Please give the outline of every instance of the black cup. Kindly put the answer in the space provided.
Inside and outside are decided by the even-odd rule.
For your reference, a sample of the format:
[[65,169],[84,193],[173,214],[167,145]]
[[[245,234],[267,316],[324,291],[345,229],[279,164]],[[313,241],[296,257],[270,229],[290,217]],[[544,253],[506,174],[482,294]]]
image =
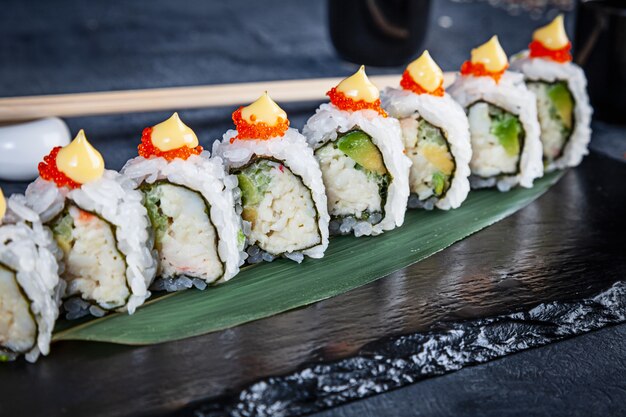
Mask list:
[[429,19],[430,0],[328,0],[328,7],[330,32],[332,41],[339,55],[346,60],[359,64],[378,66],[397,66],[407,63],[416,52],[424,39]]
[[605,121],[624,124],[626,120],[626,1],[607,1],[591,0],[593,1],[580,1],[578,7],[575,40],[576,49],[574,54],[576,62],[583,67],[587,75],[590,100],[593,107],[595,117]]

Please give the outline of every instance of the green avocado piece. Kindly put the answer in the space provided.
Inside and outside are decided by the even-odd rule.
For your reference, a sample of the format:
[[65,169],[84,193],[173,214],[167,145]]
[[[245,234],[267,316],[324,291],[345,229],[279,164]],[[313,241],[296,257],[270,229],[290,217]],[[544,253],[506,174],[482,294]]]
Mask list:
[[387,170],[384,164],[381,152],[373,143],[367,134],[359,130],[355,130],[347,133],[340,138],[336,143],[338,148],[357,163],[367,170],[372,171],[380,175],[385,175]]
[[419,123],[418,130],[418,138],[428,141],[441,146],[447,146],[446,140],[443,134],[441,129],[435,126],[423,119],[421,119]]
[[167,231],[169,224],[169,218],[160,210],[160,201],[162,193],[158,184],[143,184],[142,189],[145,196],[145,200],[144,204],[147,210],[153,229],[155,230],[157,242],[160,242],[162,237]]
[[239,187],[242,193],[242,198],[244,206],[257,205],[261,200],[263,196],[260,189],[254,183],[253,179],[243,172],[236,174],[239,182]]
[[520,135],[522,132],[522,127],[518,118],[512,114],[507,112],[503,112],[499,114],[492,116],[492,122],[490,130],[491,133],[498,138],[500,144],[505,150],[508,155],[513,156],[520,154]]
[[69,252],[72,246],[73,240],[72,235],[72,231],[74,227],[73,220],[70,214],[66,210],[63,214],[54,219],[51,225],[51,229],[54,237],[56,241],[59,246],[65,253]]
[[249,207],[258,205],[261,201],[271,182],[272,178],[270,172],[276,164],[267,160],[259,159],[236,174],[239,182],[239,187],[242,193],[242,200],[244,207]]
[[571,129],[573,117],[574,101],[570,91],[566,83],[564,82],[559,82],[552,85],[548,88],[547,94],[555,108],[561,120],[567,129]]
[[433,174],[432,179],[432,185],[435,196],[441,196],[443,192],[445,185],[446,181],[446,177],[442,172],[437,172]]

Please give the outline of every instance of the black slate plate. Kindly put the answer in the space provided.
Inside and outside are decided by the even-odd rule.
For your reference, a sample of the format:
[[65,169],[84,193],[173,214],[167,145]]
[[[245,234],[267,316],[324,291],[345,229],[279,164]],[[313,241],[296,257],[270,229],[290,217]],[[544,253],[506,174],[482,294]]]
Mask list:
[[[248,411],[239,415],[261,415],[266,406],[286,397],[282,415],[298,415],[406,384],[418,379],[589,330],[621,319],[622,294],[607,293],[604,298],[616,300],[613,304],[583,301],[605,291],[624,276],[626,239],[623,209],[626,203],[626,191],[619,180],[626,175],[626,165],[591,154],[580,167],[567,173],[548,193],[523,210],[428,259],[364,287],[315,305],[224,331],[177,342],[136,348],[104,344],[70,342],[54,345],[52,355],[33,365],[21,361],[0,366],[0,391],[4,400],[0,402],[0,415],[69,415],[122,416],[179,412],[188,416],[200,407],[222,415],[233,410]],[[419,353],[427,340],[439,338],[438,347],[458,347],[463,359],[428,368],[416,362],[401,366],[378,366]],[[491,343],[478,349],[469,344],[486,326],[493,330]],[[476,319],[526,311],[543,302],[565,301],[531,313],[481,321]],[[469,338],[446,339],[451,329],[467,333]],[[569,316],[584,307],[587,313]],[[360,389],[367,380],[371,389]],[[389,339],[404,333],[406,337]]]

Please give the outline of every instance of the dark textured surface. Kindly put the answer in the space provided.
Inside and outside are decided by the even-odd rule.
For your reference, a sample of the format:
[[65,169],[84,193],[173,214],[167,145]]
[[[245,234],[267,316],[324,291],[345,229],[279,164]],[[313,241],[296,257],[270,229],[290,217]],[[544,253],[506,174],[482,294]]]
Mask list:
[[[550,192],[522,211],[420,263],[344,295],[308,307],[218,333],[177,342],[137,348],[91,343],[60,343],[53,346],[52,355],[31,366],[23,361],[0,366],[0,416],[123,416],[170,413],[199,400],[221,398],[212,404],[223,408],[235,403],[240,391],[277,375],[291,375],[311,363],[332,363],[357,354],[369,342],[367,354],[395,354],[379,339],[405,334],[418,339],[436,322],[451,323],[529,309],[542,302],[573,301],[596,295],[624,277],[626,241],[624,211],[626,165],[592,154],[579,169],[570,171]],[[0,96],[343,75],[356,67],[337,59],[327,39],[323,1],[204,2],[130,1],[32,1],[5,0],[0,17]],[[621,415],[625,401],[625,324],[432,379],[324,412],[323,416],[444,415]],[[526,16],[513,17],[482,4],[462,4],[436,0],[425,45],[445,70],[457,68],[473,47],[496,31],[508,52],[523,48],[534,24]],[[165,118],[166,113],[68,119],[72,132],[84,126],[91,140],[102,150],[109,167],[118,168],[133,154],[142,128]],[[230,109],[182,111],[182,116],[197,132],[204,146],[231,126]],[[599,123],[591,146],[616,159],[624,159],[625,131]],[[294,126],[301,127],[316,104],[285,105]],[[324,398],[324,387],[310,384],[290,396],[297,397]],[[443,15],[451,17],[453,26],[446,29],[436,24]],[[7,192],[23,190],[24,184],[1,184]],[[371,68],[369,72],[399,71]]]
[[[239,390],[267,377],[290,374],[308,363],[331,362],[357,354],[364,344],[395,335],[429,331],[435,325],[445,329],[446,324],[529,309],[542,302],[557,300],[571,301],[594,296],[625,276],[626,219],[620,215],[626,202],[626,190],[618,181],[604,181],[608,178],[624,178],[626,165],[591,154],[578,169],[569,171],[549,192],[523,210],[429,258],[369,285],[308,307],[224,331],[177,342],[135,348],[103,344],[63,342],[54,345],[51,355],[32,365],[20,361],[0,367],[0,392],[12,401],[0,401],[0,415],[14,415],[27,410],[29,415],[65,415],[115,416],[170,413],[187,404],[209,398],[223,397],[217,404],[225,405],[239,396]],[[312,384],[299,387],[298,396],[323,398],[324,386]],[[356,394],[348,387],[339,394],[352,398]],[[36,392],[38,401],[33,402],[24,392]],[[377,345],[385,352],[384,342],[369,346],[370,354]],[[283,391],[265,392],[280,398]],[[605,383],[590,377],[588,384]],[[511,336],[522,340],[524,335],[511,332]],[[511,330],[530,330],[522,325]],[[255,402],[248,402],[246,407],[256,408]],[[585,360],[593,360],[592,349]],[[564,336],[554,333],[546,338]]]
[[625,389],[623,380],[626,355],[626,325],[619,325],[561,342],[530,350],[479,366],[465,368],[452,374],[441,377],[429,379],[402,389],[356,402],[314,415],[318,417],[427,417],[464,416],[503,417],[547,416],[587,417],[592,416],[626,416]]
[[[289,376],[268,378],[249,386],[234,398],[222,402],[214,400],[205,405],[195,405],[179,413],[180,416],[218,417],[223,415],[242,416],[298,416],[407,385],[423,379],[460,369],[464,366],[478,364],[529,348],[540,346],[612,324],[623,322],[626,318],[626,283],[621,281],[594,297],[572,302],[554,302],[539,305],[528,311],[492,318],[440,325],[443,329],[392,338],[367,345],[355,356],[336,362],[310,365]],[[610,405],[626,411],[626,404]],[[575,368],[579,361],[570,364],[570,368]]]

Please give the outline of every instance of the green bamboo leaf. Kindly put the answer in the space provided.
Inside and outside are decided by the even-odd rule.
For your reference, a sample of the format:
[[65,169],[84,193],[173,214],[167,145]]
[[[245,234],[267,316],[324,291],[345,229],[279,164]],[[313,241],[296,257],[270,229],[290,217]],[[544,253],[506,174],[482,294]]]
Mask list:
[[165,296],[148,302],[133,315],[115,314],[75,324],[63,324],[54,335],[53,340],[77,340],[98,341],[132,345],[152,344],[181,339],[217,331],[314,303],[359,287],[423,259],[523,208],[542,194],[564,174],[557,171],[537,181],[532,189],[517,188],[507,193],[500,193],[494,190],[473,191],[461,208],[447,212],[437,211],[409,210],[402,227],[377,237],[356,238],[349,236],[333,238],[324,258],[320,260],[307,259],[300,265],[286,259],[246,268],[230,282],[203,291],[191,290]]

